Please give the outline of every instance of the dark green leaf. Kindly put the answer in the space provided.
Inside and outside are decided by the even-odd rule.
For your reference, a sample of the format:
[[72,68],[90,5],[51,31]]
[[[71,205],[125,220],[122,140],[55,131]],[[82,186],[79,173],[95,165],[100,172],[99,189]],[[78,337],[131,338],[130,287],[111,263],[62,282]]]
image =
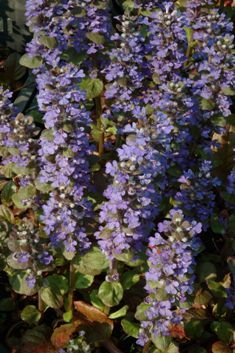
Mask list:
[[13,194],[16,192],[16,188],[15,184],[11,181],[4,185],[4,186],[2,190],[1,197],[2,202],[8,205],[9,204],[11,203],[11,199]]
[[207,286],[208,284],[208,287],[214,296],[220,298],[226,298],[227,296],[226,290],[220,283],[210,280],[209,279]]
[[217,234],[223,234],[225,233],[225,229],[223,225],[220,221],[218,215],[213,215],[213,217],[211,217],[211,227],[213,232]]
[[98,295],[98,290],[93,290],[90,295],[90,300],[92,305],[102,311],[105,311],[106,306],[104,304],[99,298]]
[[224,342],[229,344],[232,343],[233,340],[233,336],[235,332],[233,329],[232,325],[228,322],[224,321],[218,322],[219,321],[214,321],[211,325],[212,330],[216,333],[219,339],[220,340]]
[[135,272],[137,271],[126,271],[121,278],[121,282],[124,290],[128,290],[129,289],[134,285],[140,280],[140,275]]
[[199,264],[198,269],[198,274],[200,282],[209,280],[214,279],[217,277],[216,270],[216,268],[214,264],[210,262],[203,262]]
[[203,347],[198,346],[194,346],[189,349],[189,353],[207,353],[207,349],[206,351]]
[[6,298],[0,299],[0,311],[2,311],[9,312],[14,310],[15,308],[15,301],[11,298],[10,297]]
[[62,59],[63,59],[76,65],[78,65],[82,63],[87,57],[87,54],[85,53],[79,53],[73,48],[69,48],[69,49],[62,53]]
[[192,319],[192,320],[188,322],[185,324],[185,328],[186,336],[192,338],[196,339],[200,338],[204,331],[204,324],[202,320],[200,320]]

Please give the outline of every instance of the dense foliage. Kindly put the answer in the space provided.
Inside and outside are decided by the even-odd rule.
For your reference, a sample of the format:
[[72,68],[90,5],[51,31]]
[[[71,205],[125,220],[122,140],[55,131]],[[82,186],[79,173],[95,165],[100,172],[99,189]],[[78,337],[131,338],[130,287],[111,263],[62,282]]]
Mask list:
[[65,0],[26,0],[27,24],[34,35],[19,63],[32,70],[36,80],[38,109],[26,114],[18,111],[11,93],[6,84],[0,87],[0,153],[1,157],[0,178],[1,201],[0,210],[0,263],[2,291],[0,299],[0,317],[1,337],[5,344],[0,349],[18,353],[73,353],[80,352],[207,353],[232,353],[235,349],[235,326],[233,312],[235,305],[235,220],[234,117],[232,113],[234,46],[232,10],[212,0],[145,1]]

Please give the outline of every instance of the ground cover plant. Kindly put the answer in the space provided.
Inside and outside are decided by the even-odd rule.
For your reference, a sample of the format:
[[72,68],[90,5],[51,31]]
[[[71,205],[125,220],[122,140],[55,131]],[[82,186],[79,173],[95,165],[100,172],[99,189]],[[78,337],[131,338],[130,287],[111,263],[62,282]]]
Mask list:
[[37,86],[37,109],[22,113],[14,103],[10,85],[5,80],[0,88],[0,153],[1,157],[0,176],[1,203],[0,208],[0,267],[1,272],[0,317],[0,352],[29,353],[184,353],[235,353],[234,333],[235,283],[235,221],[234,116],[232,112],[234,72],[233,6],[230,2],[207,0],[150,1],[62,0],[26,0],[27,23],[33,38],[26,46],[20,64],[33,72]]

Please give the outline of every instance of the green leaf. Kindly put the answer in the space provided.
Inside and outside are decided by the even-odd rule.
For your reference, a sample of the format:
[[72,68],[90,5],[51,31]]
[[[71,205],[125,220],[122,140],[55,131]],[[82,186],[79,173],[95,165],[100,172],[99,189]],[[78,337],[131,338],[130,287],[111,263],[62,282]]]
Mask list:
[[219,219],[218,215],[213,215],[211,218],[211,227],[213,232],[217,234],[224,234],[225,232],[225,230],[223,224],[222,225]]
[[106,307],[103,302],[99,299],[98,294],[98,290],[93,290],[90,295],[90,300],[92,305],[98,309],[104,312],[106,308]]
[[72,318],[73,320],[73,312],[74,311],[70,310],[68,311],[63,314],[63,320],[68,323],[71,322]]
[[56,47],[57,43],[56,39],[54,37],[50,37],[45,35],[40,35],[39,42],[49,49],[54,49]]
[[24,209],[30,207],[32,199],[35,196],[36,192],[36,188],[32,185],[27,185],[29,186],[21,187],[18,191],[18,192],[13,195],[12,198],[13,201],[17,208],[22,209]]
[[103,82],[99,79],[95,78],[86,78],[81,81],[80,86],[81,89],[86,91],[87,97],[88,99],[92,99],[99,96],[103,91],[104,87],[104,86]]
[[223,87],[222,90],[223,94],[229,96],[234,96],[235,94],[235,90],[232,88],[228,86],[229,87]]
[[76,256],[73,260],[73,264],[77,271],[78,271],[83,274],[88,275],[97,275],[107,268],[108,268],[109,262],[105,255],[104,255],[98,247],[94,247],[84,255],[80,255]]
[[48,327],[44,325],[40,325],[26,331],[23,336],[22,339],[21,343],[25,346],[26,345],[30,345],[34,346],[34,349],[31,349],[30,352],[32,352],[36,347],[46,343],[48,342],[48,334],[50,331],[49,327]]
[[13,172],[17,175],[20,176],[25,175],[29,175],[31,173],[31,169],[26,167],[19,166],[15,164],[12,167]]
[[119,304],[123,297],[123,290],[122,285],[118,282],[110,282],[104,281],[99,288],[98,293],[98,295],[101,300],[106,306],[111,307]]
[[69,252],[65,250],[63,252],[63,256],[64,256],[66,260],[70,261],[75,257],[76,251],[72,252]]
[[20,272],[16,272],[12,275],[9,277],[9,281],[12,288],[15,292],[20,294],[30,296],[34,295],[37,291],[37,289],[36,287],[32,288],[29,288],[26,280],[28,276],[27,272],[21,271]]
[[234,214],[230,216],[229,219],[228,226],[228,230],[229,232],[233,232],[235,228],[235,214]]
[[75,286],[75,288],[80,289],[86,288],[90,287],[94,280],[94,276],[90,275],[80,274],[82,273],[76,273]]
[[212,299],[212,295],[208,291],[201,289],[199,289],[196,294],[194,301],[195,304],[203,305],[207,305],[210,301]]
[[127,319],[122,319],[121,321],[121,325],[125,333],[129,336],[133,337],[137,339],[139,335],[139,326],[138,324]]
[[161,336],[153,336],[152,334],[151,340],[154,344],[156,348],[160,350],[160,352],[167,352],[167,350],[170,345],[172,341],[171,337]]
[[207,351],[202,347],[198,346],[194,346],[189,349],[189,353],[207,353]]
[[128,0],[124,1],[122,5],[125,11],[130,11],[134,9],[135,5],[133,0]]
[[36,307],[37,306],[31,305],[27,305],[23,310],[21,313],[21,319],[31,325],[35,324],[40,320],[41,316],[41,314]]
[[215,105],[215,102],[211,100],[207,99],[204,99],[204,97],[201,101],[201,106],[202,110],[209,110],[209,111],[214,109]]
[[12,202],[11,201],[12,196],[16,191],[16,187],[14,183],[15,182],[9,181],[4,186],[1,193],[1,198],[2,202],[8,205]]
[[105,44],[104,43],[105,39],[104,36],[98,33],[94,32],[88,32],[86,35],[87,38],[91,41],[99,45]]
[[202,335],[204,331],[204,324],[202,320],[199,320],[193,319],[191,320],[185,324],[185,328],[186,336],[190,338],[197,339],[199,339]]
[[40,67],[42,65],[43,61],[41,57],[39,56],[31,57],[27,54],[24,54],[20,59],[19,63],[23,66],[24,66],[30,69],[34,69]]
[[216,333],[219,339],[220,340],[228,344],[232,343],[233,339],[234,331],[232,325],[228,322],[224,321],[218,322],[219,321],[214,321],[211,325],[211,329]]
[[0,299],[0,311],[9,312],[14,311],[15,309],[16,304],[14,300],[11,298],[10,297],[6,298]]
[[63,299],[63,295],[60,293],[51,289],[52,288],[47,287],[46,288],[42,288],[39,293],[40,296],[43,301],[47,306],[51,308],[58,309],[62,307],[64,302]]
[[172,344],[171,342],[166,352],[167,353],[179,353],[179,348],[176,344],[172,342]]
[[130,251],[131,252],[127,252],[120,254],[116,254],[115,257],[116,259],[125,263],[126,264],[131,267],[135,267],[139,266],[144,263],[144,259],[140,257],[138,258],[134,258],[134,256],[132,252]]
[[82,52],[78,53],[74,48],[70,48],[63,52],[61,58],[66,61],[70,62],[76,65],[80,65],[87,57],[87,54]]
[[12,268],[18,270],[26,270],[29,266],[29,261],[25,262],[19,262],[14,256],[14,254],[10,254],[7,258],[7,264]]
[[100,342],[107,341],[110,337],[112,333],[112,327],[110,324],[106,323],[93,322],[92,324],[89,323],[81,325],[79,328],[80,330],[85,332],[85,336],[88,343],[92,344],[96,344]]
[[227,119],[224,118],[226,117],[220,116],[214,116],[212,119],[213,124],[217,126],[225,127],[226,125],[227,123],[228,125]]
[[138,283],[140,279],[140,275],[135,272],[137,271],[128,271],[124,273],[121,279],[121,282],[124,290],[128,290],[129,289],[137,283]]
[[52,190],[52,186],[50,184],[42,183],[40,181],[38,177],[37,179],[35,179],[34,183],[37,190],[41,191],[43,193],[47,193]]
[[227,296],[226,289],[218,282],[214,282],[216,281],[209,280],[207,284],[208,286],[208,287],[214,296],[218,298],[226,298]]
[[109,318],[112,319],[117,319],[117,318],[125,316],[129,307],[127,306],[129,305],[126,305],[122,307],[122,308],[115,312],[109,315]]
[[40,291],[40,294],[43,301],[50,307],[56,309],[60,308],[63,304],[64,296],[68,291],[69,287],[68,286],[68,282],[67,278],[61,275],[55,275],[57,274],[49,276],[43,280],[43,286]]
[[208,280],[215,279],[217,276],[216,272],[216,268],[214,264],[210,262],[202,262],[204,263],[200,263],[197,270],[200,282],[206,281]]
[[135,317],[138,321],[142,321],[146,320],[146,311],[150,306],[151,305],[143,302],[139,304],[136,309]]
[[8,222],[9,223],[13,224],[14,222],[14,216],[10,209],[4,205],[0,205],[0,220],[3,220]]
[[1,166],[0,169],[1,174],[5,176],[7,178],[12,178],[14,174],[12,173],[14,173],[13,170],[14,163],[10,163],[4,166]]

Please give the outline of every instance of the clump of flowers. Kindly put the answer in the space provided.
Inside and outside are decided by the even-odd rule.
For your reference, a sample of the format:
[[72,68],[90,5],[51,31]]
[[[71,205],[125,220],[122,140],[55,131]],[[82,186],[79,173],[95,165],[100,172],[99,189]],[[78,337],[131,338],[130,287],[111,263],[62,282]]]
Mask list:
[[[45,1],[39,3],[36,10],[29,0],[27,9],[28,23],[32,26],[34,31],[38,33],[28,47],[29,55],[35,54],[40,47],[44,50],[40,51],[44,63],[37,70],[37,80],[39,92],[38,97],[39,108],[44,114],[44,120],[46,128],[41,137],[41,148],[39,152],[41,165],[40,182],[44,184],[49,184],[51,190],[48,201],[43,205],[44,214],[41,218],[45,225],[45,232],[49,236],[52,246],[64,249],[64,254],[68,253],[72,254],[77,249],[83,250],[89,248],[90,244],[84,228],[85,218],[89,217],[91,206],[84,194],[89,184],[88,157],[90,153],[88,130],[88,126],[91,121],[90,114],[85,105],[86,99],[86,92],[78,87],[85,75],[84,70],[90,70],[92,55],[103,49],[104,35],[108,29],[107,10],[95,5],[93,1],[87,0],[78,5],[76,1],[71,1],[60,4],[53,2],[49,3]],[[83,68],[66,61],[71,52],[71,47],[75,56],[83,55],[87,60],[82,60]],[[81,11],[81,16],[76,16],[73,11]],[[90,74],[95,78],[97,73],[94,71]],[[48,46],[48,41],[53,43]],[[107,24],[105,28],[103,21]]]
[[189,222],[186,219],[182,211],[174,209],[170,211],[170,220],[166,220],[158,224],[158,231],[154,237],[150,237],[149,242],[149,249],[147,250],[149,270],[145,273],[146,281],[146,290],[148,294],[146,301],[148,307],[145,312],[146,319],[141,324],[141,328],[138,343],[144,345],[149,339],[160,336],[170,335],[170,330],[172,326],[182,324],[183,316],[185,309],[182,304],[187,301],[187,296],[193,293],[195,257],[199,251],[200,245],[200,240],[198,236],[202,230],[202,224],[195,221]]

